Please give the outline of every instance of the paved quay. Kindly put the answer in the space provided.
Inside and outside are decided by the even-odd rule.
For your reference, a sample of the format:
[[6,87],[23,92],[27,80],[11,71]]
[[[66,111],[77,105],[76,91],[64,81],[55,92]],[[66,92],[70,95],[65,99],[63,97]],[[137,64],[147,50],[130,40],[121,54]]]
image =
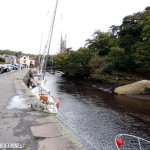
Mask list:
[[83,150],[83,148],[77,140],[73,136],[68,133],[63,125],[57,120],[55,116],[45,113],[37,111],[32,111],[30,107],[31,103],[37,102],[37,100],[32,94],[23,81],[23,77],[26,75],[29,70],[28,69],[24,69],[20,71],[14,71],[4,74],[0,74],[0,149],[5,149],[4,146],[20,146],[19,143],[25,148],[23,149],[34,150]]

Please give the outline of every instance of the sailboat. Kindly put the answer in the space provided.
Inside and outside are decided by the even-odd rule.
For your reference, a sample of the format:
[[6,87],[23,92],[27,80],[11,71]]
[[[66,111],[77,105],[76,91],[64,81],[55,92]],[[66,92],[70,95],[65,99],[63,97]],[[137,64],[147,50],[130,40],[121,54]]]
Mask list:
[[31,109],[41,111],[53,114],[57,114],[58,108],[59,110],[60,101],[55,99],[53,96],[52,97],[49,90],[46,86],[47,79],[45,79],[46,68],[48,59],[48,56],[50,48],[52,38],[53,30],[55,19],[56,13],[58,2],[58,0],[56,0],[56,3],[54,11],[53,17],[50,28],[48,37],[44,50],[43,60],[40,62],[41,66],[39,68],[38,72],[33,76],[32,80],[31,80],[35,87],[33,89],[31,86],[31,91],[34,95],[39,101],[37,103],[33,104],[31,104]]

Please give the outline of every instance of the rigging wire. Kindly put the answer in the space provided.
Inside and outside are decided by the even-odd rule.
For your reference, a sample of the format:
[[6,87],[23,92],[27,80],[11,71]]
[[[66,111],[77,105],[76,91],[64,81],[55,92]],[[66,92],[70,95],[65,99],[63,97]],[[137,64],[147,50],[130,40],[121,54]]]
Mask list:
[[98,148],[92,143],[84,137],[78,132],[66,123],[60,119],[60,118],[53,114],[52,115],[58,119],[56,120],[58,120],[68,127],[69,128],[79,136],[83,139],[89,144],[97,150],[101,150]]
[[54,12],[52,22],[50,29],[50,35],[49,40],[47,53],[46,58],[44,65],[44,70],[43,79],[44,79],[46,71],[47,62],[48,60],[48,56],[51,44],[52,37],[53,33],[53,31],[55,20],[56,12],[57,10],[58,0],[56,0],[56,3]]
[[50,38],[51,30],[52,22],[51,24],[48,35],[46,43],[44,49],[43,54],[43,58],[41,62],[41,67],[40,74],[42,78],[43,76],[42,75],[43,69],[45,65],[44,65],[45,63],[45,59],[47,51],[47,46]]
[[[54,25],[56,13],[57,10],[58,0],[56,0],[56,3],[54,12],[52,22],[50,28],[47,42],[44,49],[44,57],[42,62],[41,73],[42,75],[42,70],[44,66],[44,70],[43,79],[44,79],[46,71],[47,62],[48,60],[48,56],[50,48],[52,37]],[[78,132],[74,129],[59,118],[56,116],[55,115],[56,118],[69,128],[73,131],[83,139],[97,150],[99,150],[97,147],[84,137]],[[46,61],[45,58],[46,48],[47,50]]]
[[41,39],[39,52],[38,64],[39,72],[40,70],[41,58],[40,54],[41,52],[41,48],[43,36],[43,32],[42,31]]

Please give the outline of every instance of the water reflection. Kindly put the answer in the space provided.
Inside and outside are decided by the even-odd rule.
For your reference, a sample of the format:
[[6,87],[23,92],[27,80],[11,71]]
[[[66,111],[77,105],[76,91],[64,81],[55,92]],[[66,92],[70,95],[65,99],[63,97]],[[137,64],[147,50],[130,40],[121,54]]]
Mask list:
[[149,116],[150,114],[150,101],[148,100],[143,100],[135,98],[130,97],[128,96],[118,95],[114,95],[113,98],[115,104],[120,106],[118,107],[121,107],[121,110],[129,111],[134,112],[141,114],[144,114]]
[[[46,77],[48,79],[47,86],[50,90],[52,95],[59,99],[61,103],[60,111],[57,116],[59,117],[73,128],[84,136],[88,140],[100,149],[109,150],[116,149],[114,141],[115,136],[120,133],[126,133],[136,135],[146,139],[150,141],[150,127],[149,129],[150,121],[150,102],[147,100],[142,100],[126,96],[116,95],[110,94],[97,89],[76,84],[70,81],[64,80],[66,79],[61,78],[60,74],[48,74],[47,72]],[[80,140],[87,150],[94,149],[81,138],[71,131],[79,140]]]

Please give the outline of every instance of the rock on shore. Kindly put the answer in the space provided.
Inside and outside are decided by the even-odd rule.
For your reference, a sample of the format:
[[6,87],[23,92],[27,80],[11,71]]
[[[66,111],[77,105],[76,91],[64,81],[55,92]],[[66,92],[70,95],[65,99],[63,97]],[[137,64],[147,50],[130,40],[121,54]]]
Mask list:
[[114,93],[121,94],[133,94],[144,93],[146,88],[149,87],[150,87],[150,80],[143,80],[130,84],[126,85],[115,88]]

